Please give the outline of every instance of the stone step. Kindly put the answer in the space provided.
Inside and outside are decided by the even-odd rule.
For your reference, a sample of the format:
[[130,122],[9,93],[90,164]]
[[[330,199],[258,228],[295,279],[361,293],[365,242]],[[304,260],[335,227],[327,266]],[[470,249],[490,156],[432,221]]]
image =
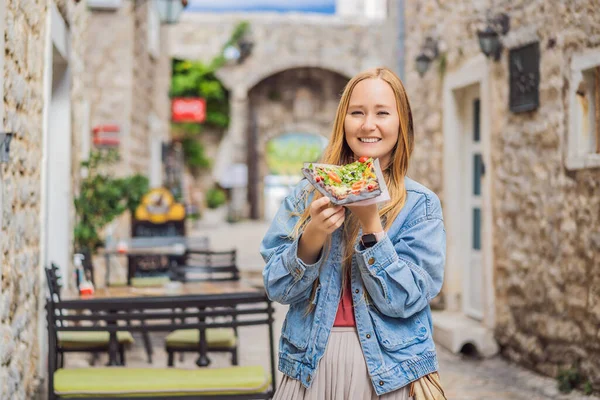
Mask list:
[[433,311],[432,314],[434,329],[434,341],[455,354],[460,353],[464,346],[470,344],[474,346],[479,356],[486,358],[491,357],[498,353],[499,347],[493,335],[493,331],[477,321],[470,318],[459,312],[441,311]]

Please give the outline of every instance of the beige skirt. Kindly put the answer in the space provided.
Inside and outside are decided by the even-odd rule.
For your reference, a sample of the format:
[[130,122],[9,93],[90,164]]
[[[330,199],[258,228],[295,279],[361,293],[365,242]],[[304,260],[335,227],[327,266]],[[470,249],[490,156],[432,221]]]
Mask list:
[[372,400],[376,399],[389,400],[412,400],[409,396],[410,385],[378,397],[375,392],[369,377],[365,361],[355,327],[333,327],[324,355],[319,364],[316,375],[310,388],[306,389],[299,381],[284,375],[283,379],[272,400]]

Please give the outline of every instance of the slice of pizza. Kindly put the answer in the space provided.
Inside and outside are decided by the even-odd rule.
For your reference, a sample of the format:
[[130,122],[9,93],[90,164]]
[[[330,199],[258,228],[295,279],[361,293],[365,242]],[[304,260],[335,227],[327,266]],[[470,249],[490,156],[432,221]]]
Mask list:
[[381,187],[377,172],[378,164],[378,160],[366,157],[362,157],[357,161],[343,166],[324,164],[310,164],[301,170],[305,177],[324,195],[330,198],[333,204],[339,205],[348,204],[376,197],[381,194]]

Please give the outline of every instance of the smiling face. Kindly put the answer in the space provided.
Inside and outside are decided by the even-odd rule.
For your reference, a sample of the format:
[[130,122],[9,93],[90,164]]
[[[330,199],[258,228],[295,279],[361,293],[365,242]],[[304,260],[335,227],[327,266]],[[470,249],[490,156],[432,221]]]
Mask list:
[[370,78],[358,82],[354,88],[350,97],[348,109],[344,121],[344,130],[345,140],[357,159],[363,156],[379,158],[382,169],[388,168],[393,150],[396,146],[399,135],[399,118],[394,91],[386,81],[376,78]]

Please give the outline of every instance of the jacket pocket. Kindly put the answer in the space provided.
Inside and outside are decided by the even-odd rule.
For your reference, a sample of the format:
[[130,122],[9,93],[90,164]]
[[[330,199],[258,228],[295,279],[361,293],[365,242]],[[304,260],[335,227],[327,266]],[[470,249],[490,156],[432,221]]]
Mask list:
[[426,340],[430,335],[428,328],[422,322],[420,316],[420,312],[408,318],[396,318],[387,316],[381,313],[374,307],[369,307],[369,313],[374,326],[375,332],[379,340],[382,347],[390,351],[395,351]]
[[307,348],[310,337],[310,333],[312,329],[315,311],[313,310],[309,311],[309,306],[316,307],[317,301],[321,286],[319,284],[312,305],[310,299],[291,304],[285,319],[282,329],[282,337],[299,350],[304,350]]

